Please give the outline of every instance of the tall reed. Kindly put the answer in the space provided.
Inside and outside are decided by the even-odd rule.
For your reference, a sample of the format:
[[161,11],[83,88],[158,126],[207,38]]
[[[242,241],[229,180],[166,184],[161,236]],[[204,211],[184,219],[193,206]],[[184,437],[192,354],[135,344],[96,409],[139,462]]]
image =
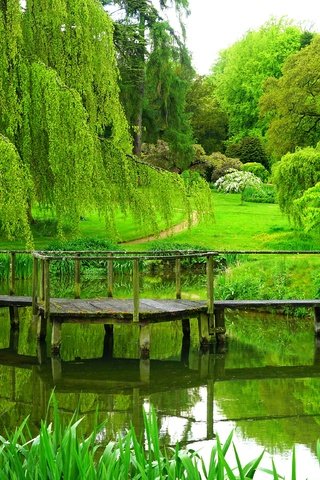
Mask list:
[[[119,436],[117,441],[102,445],[104,425],[97,425],[88,437],[82,437],[78,430],[82,420],[74,416],[68,425],[64,426],[61,421],[56,400],[52,397],[53,411],[53,422],[42,421],[38,437],[32,438],[28,425],[28,418],[12,433],[5,438],[0,435],[0,479],[54,480],[101,479],[129,480],[127,479],[158,480],[164,479],[173,480],[240,480],[253,479],[258,469],[264,452],[244,466],[242,465],[237,451],[232,441],[232,432],[223,445],[217,436],[208,465],[195,451],[180,448],[178,443],[175,448],[161,448],[159,442],[159,434],[156,415],[152,407],[149,413],[144,413],[145,441],[138,439],[132,426],[124,436]],[[233,470],[225,457],[232,444],[237,466]],[[275,480],[282,479],[272,461],[272,470],[262,470]],[[295,452],[293,450],[291,480],[296,480]],[[318,441],[317,454],[320,460],[320,445]]]

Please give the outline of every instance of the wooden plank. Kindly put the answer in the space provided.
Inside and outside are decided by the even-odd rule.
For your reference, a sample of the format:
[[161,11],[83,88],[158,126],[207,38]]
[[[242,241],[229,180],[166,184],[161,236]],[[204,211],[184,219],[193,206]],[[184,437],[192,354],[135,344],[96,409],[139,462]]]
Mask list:
[[0,298],[0,307],[14,306],[19,307],[25,307],[32,306],[32,297],[28,296],[20,296],[12,295],[14,296],[6,295],[1,295]]
[[132,300],[122,299],[110,299],[106,300],[92,300],[90,301],[91,305],[98,309],[97,310],[118,313],[129,313],[133,314],[133,302]]

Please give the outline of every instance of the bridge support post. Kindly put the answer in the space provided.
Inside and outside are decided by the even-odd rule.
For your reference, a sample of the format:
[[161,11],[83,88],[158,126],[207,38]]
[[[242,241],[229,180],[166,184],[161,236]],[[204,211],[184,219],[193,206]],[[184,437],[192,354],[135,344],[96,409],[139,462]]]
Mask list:
[[200,348],[203,350],[207,350],[209,346],[210,342],[209,327],[209,314],[205,313],[199,314],[198,321],[199,336]]
[[53,356],[51,359],[52,377],[54,384],[62,379],[62,369],[61,360],[60,356]]
[[315,336],[318,338],[320,338],[320,307],[314,307],[314,326]]
[[104,324],[105,335],[104,338],[103,357],[106,358],[112,358],[113,354],[113,349],[114,339],[113,335],[114,327],[112,324]]
[[149,359],[150,355],[150,326],[149,324],[140,325],[139,341],[140,357],[142,359]]
[[149,383],[150,381],[150,360],[148,359],[140,359],[139,365],[140,375],[140,381],[145,383]]
[[60,354],[61,340],[61,322],[60,322],[53,318],[52,327],[51,346],[51,350],[53,355],[58,355]]
[[13,306],[10,306],[9,309],[10,322],[10,326],[12,330],[18,330],[19,328],[19,315],[18,308]]
[[218,344],[225,344],[226,340],[225,316],[224,309],[222,308],[218,308],[216,307],[214,312],[215,316],[215,324],[216,340]]
[[44,315],[40,314],[38,314],[37,319],[37,338],[40,340],[45,340],[47,331],[47,320],[46,320]]
[[182,321],[182,325],[183,337],[191,339],[190,338],[190,320],[188,319],[183,319]]
[[12,351],[16,353],[18,352],[19,340],[19,333],[18,329],[13,328],[12,330],[11,328],[10,334],[9,347]]

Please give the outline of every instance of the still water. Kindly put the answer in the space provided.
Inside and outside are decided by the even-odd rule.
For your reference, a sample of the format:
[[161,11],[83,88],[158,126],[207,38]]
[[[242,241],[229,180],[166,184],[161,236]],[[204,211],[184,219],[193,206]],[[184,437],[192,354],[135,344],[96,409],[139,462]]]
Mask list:
[[[151,341],[151,361],[138,361],[137,332],[133,327],[115,327],[113,347],[104,336],[103,326],[64,325],[61,360],[50,359],[49,353],[38,348],[29,310],[20,313],[20,335],[10,335],[8,312],[1,308],[0,353],[0,433],[14,429],[28,414],[32,431],[36,432],[41,420],[47,414],[47,402],[54,387],[61,414],[68,421],[77,407],[85,418],[81,426],[84,432],[90,432],[98,409],[99,420],[106,420],[105,428],[100,434],[101,440],[107,441],[126,429],[132,422],[138,432],[143,430],[142,409],[154,406],[158,414],[161,442],[174,445],[177,441],[199,451],[208,460],[216,434],[223,440],[234,430],[234,440],[243,463],[253,459],[265,448],[264,467],[271,468],[270,455],[274,458],[279,473],[289,476],[292,447],[296,446],[299,479],[319,480],[320,472],[316,458],[316,442],[320,435],[320,352],[315,345],[311,321],[307,319],[292,319],[278,316],[242,313],[229,315],[227,322],[229,341],[226,351],[211,353],[199,353],[196,322],[191,322],[191,343],[183,342],[180,324],[164,324],[153,326]],[[262,473],[255,478],[271,478]],[[230,457],[231,464],[235,466],[235,460]]]

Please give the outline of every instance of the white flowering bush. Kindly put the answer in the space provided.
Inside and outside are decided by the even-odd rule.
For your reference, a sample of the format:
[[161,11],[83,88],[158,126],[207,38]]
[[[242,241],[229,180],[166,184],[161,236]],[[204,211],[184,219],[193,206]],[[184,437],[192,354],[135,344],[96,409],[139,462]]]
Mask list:
[[256,187],[262,184],[262,180],[250,172],[241,171],[230,169],[227,174],[217,180],[214,184],[218,191],[221,191],[227,193],[238,193],[243,191],[247,187]]

